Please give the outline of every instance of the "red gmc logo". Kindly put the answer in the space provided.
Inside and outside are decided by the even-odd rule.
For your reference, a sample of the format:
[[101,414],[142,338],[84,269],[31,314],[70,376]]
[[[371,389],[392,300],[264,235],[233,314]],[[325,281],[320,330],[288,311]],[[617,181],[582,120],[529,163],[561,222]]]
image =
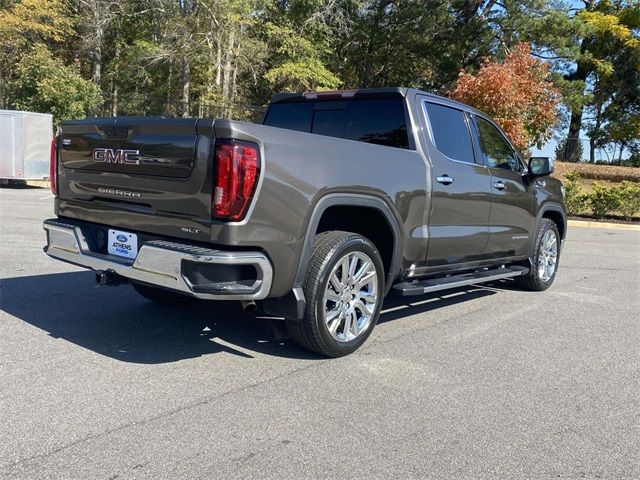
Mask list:
[[136,165],[140,164],[141,157],[139,150],[125,149],[118,149],[96,148],[92,152],[92,157],[95,162]]

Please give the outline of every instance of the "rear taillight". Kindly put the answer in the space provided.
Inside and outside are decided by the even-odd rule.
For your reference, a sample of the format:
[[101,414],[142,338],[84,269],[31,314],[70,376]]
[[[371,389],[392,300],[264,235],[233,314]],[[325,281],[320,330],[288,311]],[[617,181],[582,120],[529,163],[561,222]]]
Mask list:
[[216,144],[215,159],[215,172],[212,211],[213,217],[234,221],[242,220],[245,215],[256,187],[259,176],[260,166],[258,147],[253,144],[242,142],[226,142]]
[[51,141],[50,150],[50,185],[51,191],[53,195],[57,195],[57,165],[58,161],[57,146],[57,137],[54,136]]

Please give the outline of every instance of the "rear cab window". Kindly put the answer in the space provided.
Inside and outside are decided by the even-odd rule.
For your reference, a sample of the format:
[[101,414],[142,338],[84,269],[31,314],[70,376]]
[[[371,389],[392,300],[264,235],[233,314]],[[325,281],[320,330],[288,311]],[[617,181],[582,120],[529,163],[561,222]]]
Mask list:
[[407,117],[403,98],[330,100],[306,100],[271,104],[266,113],[264,121],[265,125],[321,135],[404,149],[411,149],[407,128]]
[[475,163],[475,159],[471,133],[466,119],[465,114],[462,110],[439,104],[425,101],[424,104],[428,117],[433,141],[438,151],[450,159],[457,161],[468,163]]

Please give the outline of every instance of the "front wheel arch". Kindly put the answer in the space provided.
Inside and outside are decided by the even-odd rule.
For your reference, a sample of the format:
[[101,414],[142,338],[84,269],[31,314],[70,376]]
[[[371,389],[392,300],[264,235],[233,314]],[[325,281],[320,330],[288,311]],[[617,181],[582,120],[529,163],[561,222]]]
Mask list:
[[[527,290],[536,291],[543,291],[550,287],[554,282],[558,269],[560,257],[560,251],[561,237],[557,225],[551,220],[547,218],[542,218],[535,231],[533,245],[533,252],[529,260],[529,271],[524,275],[515,278],[515,283]],[[546,280],[540,276],[540,264],[542,244],[545,236],[549,231],[554,233],[556,240],[556,249],[553,272],[551,276]]]

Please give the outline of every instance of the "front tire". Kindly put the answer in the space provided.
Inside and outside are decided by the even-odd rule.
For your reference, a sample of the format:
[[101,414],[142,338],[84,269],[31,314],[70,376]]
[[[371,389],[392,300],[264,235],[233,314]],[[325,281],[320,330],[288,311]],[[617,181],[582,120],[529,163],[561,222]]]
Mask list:
[[528,290],[535,291],[542,291],[548,289],[554,281],[557,271],[560,252],[560,235],[556,223],[543,217],[536,233],[535,245],[535,249],[529,274],[514,278],[518,285]]
[[321,354],[332,357],[340,357],[354,352],[367,340],[377,322],[381,308],[384,292],[384,269],[380,255],[374,244],[367,238],[354,233],[339,231],[323,232],[316,236],[308,269],[303,286],[306,302],[304,317],[301,321],[287,319],[287,327],[292,338],[303,347]]

